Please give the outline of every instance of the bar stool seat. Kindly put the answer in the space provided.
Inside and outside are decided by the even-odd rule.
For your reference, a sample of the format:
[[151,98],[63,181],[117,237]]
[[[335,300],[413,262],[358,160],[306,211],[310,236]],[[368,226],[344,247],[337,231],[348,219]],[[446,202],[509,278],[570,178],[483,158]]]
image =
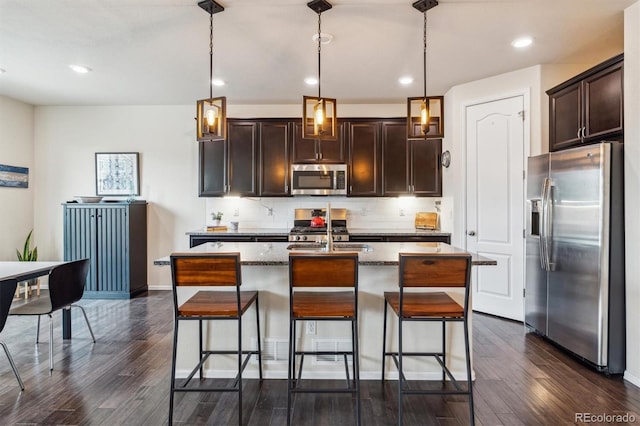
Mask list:
[[[359,342],[358,335],[358,253],[313,253],[297,252],[289,254],[289,299],[290,307],[288,388],[287,425],[292,424],[293,398],[294,393],[352,393],[356,400],[356,424],[360,425]],[[351,326],[351,350],[334,350],[324,351],[298,350],[296,342],[296,325],[298,321],[309,321],[348,321]],[[346,382],[345,387],[315,388],[306,385],[301,387],[301,381],[305,355],[330,355],[342,357],[345,366]],[[352,377],[351,379],[348,363],[349,355],[352,359]],[[298,374],[296,376],[297,360],[299,356],[300,361]],[[341,419],[340,424],[346,424]]]
[[[472,385],[468,325],[471,258],[468,254],[450,254],[446,255],[413,253],[399,253],[399,292],[384,292],[383,344],[382,353],[382,381],[385,381],[385,365],[386,357],[391,357],[398,370],[398,425],[403,425],[403,397],[408,395],[445,394],[468,395],[470,424],[475,425]],[[442,388],[429,390],[413,389],[408,386],[403,363],[405,357],[434,357],[442,369]],[[441,322],[441,348],[435,352],[403,351],[403,322]],[[463,326],[466,370],[466,386],[461,386],[462,380],[457,380],[451,372],[447,363],[447,340],[446,325],[451,322],[460,322]],[[386,349],[387,314],[389,306],[398,318],[398,351],[390,351]],[[439,288],[464,291],[462,306],[447,293],[442,291],[419,291],[420,288]],[[450,386],[444,383],[448,377]]]
[[[174,304],[174,332],[170,394],[169,425],[173,422],[174,396],[175,392],[234,392],[238,394],[238,423],[242,426],[242,374],[251,356],[257,356],[260,382],[262,379],[262,366],[259,309],[259,291],[240,291],[241,281],[240,253],[175,253],[171,255],[172,285]],[[197,321],[199,337],[198,361],[182,384],[178,385],[176,378],[176,364],[179,324],[185,321]],[[204,373],[204,366],[208,358],[213,355],[235,355],[237,360],[237,374],[232,385],[224,387],[211,387],[201,384],[188,386],[198,372],[202,381]],[[229,320],[237,322],[237,348],[229,350],[223,349],[212,350],[204,347],[203,323],[215,320]],[[257,350],[242,350],[242,317],[253,304],[255,306],[256,322]],[[236,287],[233,291],[210,289],[197,291],[184,302],[178,303],[178,290],[183,288],[214,287]]]
[[302,291],[293,293],[293,318],[300,318],[329,317],[352,318],[355,316],[355,292],[306,292]]

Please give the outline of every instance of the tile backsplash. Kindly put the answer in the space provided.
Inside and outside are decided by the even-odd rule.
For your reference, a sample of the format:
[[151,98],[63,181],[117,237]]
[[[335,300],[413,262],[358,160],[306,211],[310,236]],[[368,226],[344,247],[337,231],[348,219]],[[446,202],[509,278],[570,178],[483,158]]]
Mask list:
[[329,202],[332,208],[347,208],[348,228],[361,228],[380,229],[384,228],[403,229],[414,229],[415,212],[439,212],[440,231],[451,232],[453,212],[453,199],[449,197],[433,198],[406,197],[388,198],[350,198],[334,196],[320,197],[302,196],[288,198],[207,198],[202,226],[212,224],[211,213],[219,211],[223,213],[222,224],[227,224],[232,221],[239,221],[239,229],[246,228],[289,228],[293,226],[295,208],[325,208]]

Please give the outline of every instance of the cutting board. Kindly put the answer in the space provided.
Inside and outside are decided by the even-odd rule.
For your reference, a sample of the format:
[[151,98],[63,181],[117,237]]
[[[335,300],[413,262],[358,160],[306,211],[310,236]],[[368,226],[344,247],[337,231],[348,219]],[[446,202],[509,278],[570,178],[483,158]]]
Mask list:
[[415,218],[415,228],[417,229],[436,230],[438,223],[438,213],[434,212],[417,212]]

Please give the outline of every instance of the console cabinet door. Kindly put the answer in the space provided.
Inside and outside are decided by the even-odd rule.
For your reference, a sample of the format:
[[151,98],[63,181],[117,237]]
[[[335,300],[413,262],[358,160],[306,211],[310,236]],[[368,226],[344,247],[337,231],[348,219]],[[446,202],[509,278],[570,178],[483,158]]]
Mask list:
[[[346,158],[345,153],[343,138],[339,136],[337,140],[333,141],[325,141],[302,138],[302,131],[301,122],[295,122],[294,126],[292,144],[292,163],[344,163]],[[339,128],[339,134],[343,133]]]
[[581,140],[582,116],[582,87],[581,83],[577,83],[550,95],[550,121],[549,125],[550,149],[552,151],[559,150],[579,144]]
[[349,187],[349,196],[377,196],[381,194],[381,159],[380,126],[379,121],[373,121],[369,122],[348,122],[344,124],[348,144],[349,166],[349,175],[348,179]]
[[623,129],[623,63],[620,62],[592,76],[585,78],[583,83],[584,101],[584,116],[585,138],[597,139],[613,133],[621,133]]
[[260,122],[260,196],[289,196],[289,191],[290,170],[289,167],[289,146],[291,130],[292,127],[290,122]]

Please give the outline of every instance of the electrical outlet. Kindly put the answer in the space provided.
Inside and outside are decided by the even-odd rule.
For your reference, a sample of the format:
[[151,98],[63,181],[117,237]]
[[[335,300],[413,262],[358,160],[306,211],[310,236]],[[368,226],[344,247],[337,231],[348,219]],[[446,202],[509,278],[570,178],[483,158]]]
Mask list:
[[399,216],[405,216],[405,210],[402,208],[400,208],[399,211]]
[[311,335],[315,335],[316,333],[316,321],[306,321],[306,334]]
[[233,216],[236,217],[240,216],[239,215],[239,209],[235,209],[234,212]]
[[361,217],[362,216],[366,216],[367,214],[367,209],[364,207],[363,207],[360,212]]
[[267,208],[267,216],[273,216],[273,208]]

